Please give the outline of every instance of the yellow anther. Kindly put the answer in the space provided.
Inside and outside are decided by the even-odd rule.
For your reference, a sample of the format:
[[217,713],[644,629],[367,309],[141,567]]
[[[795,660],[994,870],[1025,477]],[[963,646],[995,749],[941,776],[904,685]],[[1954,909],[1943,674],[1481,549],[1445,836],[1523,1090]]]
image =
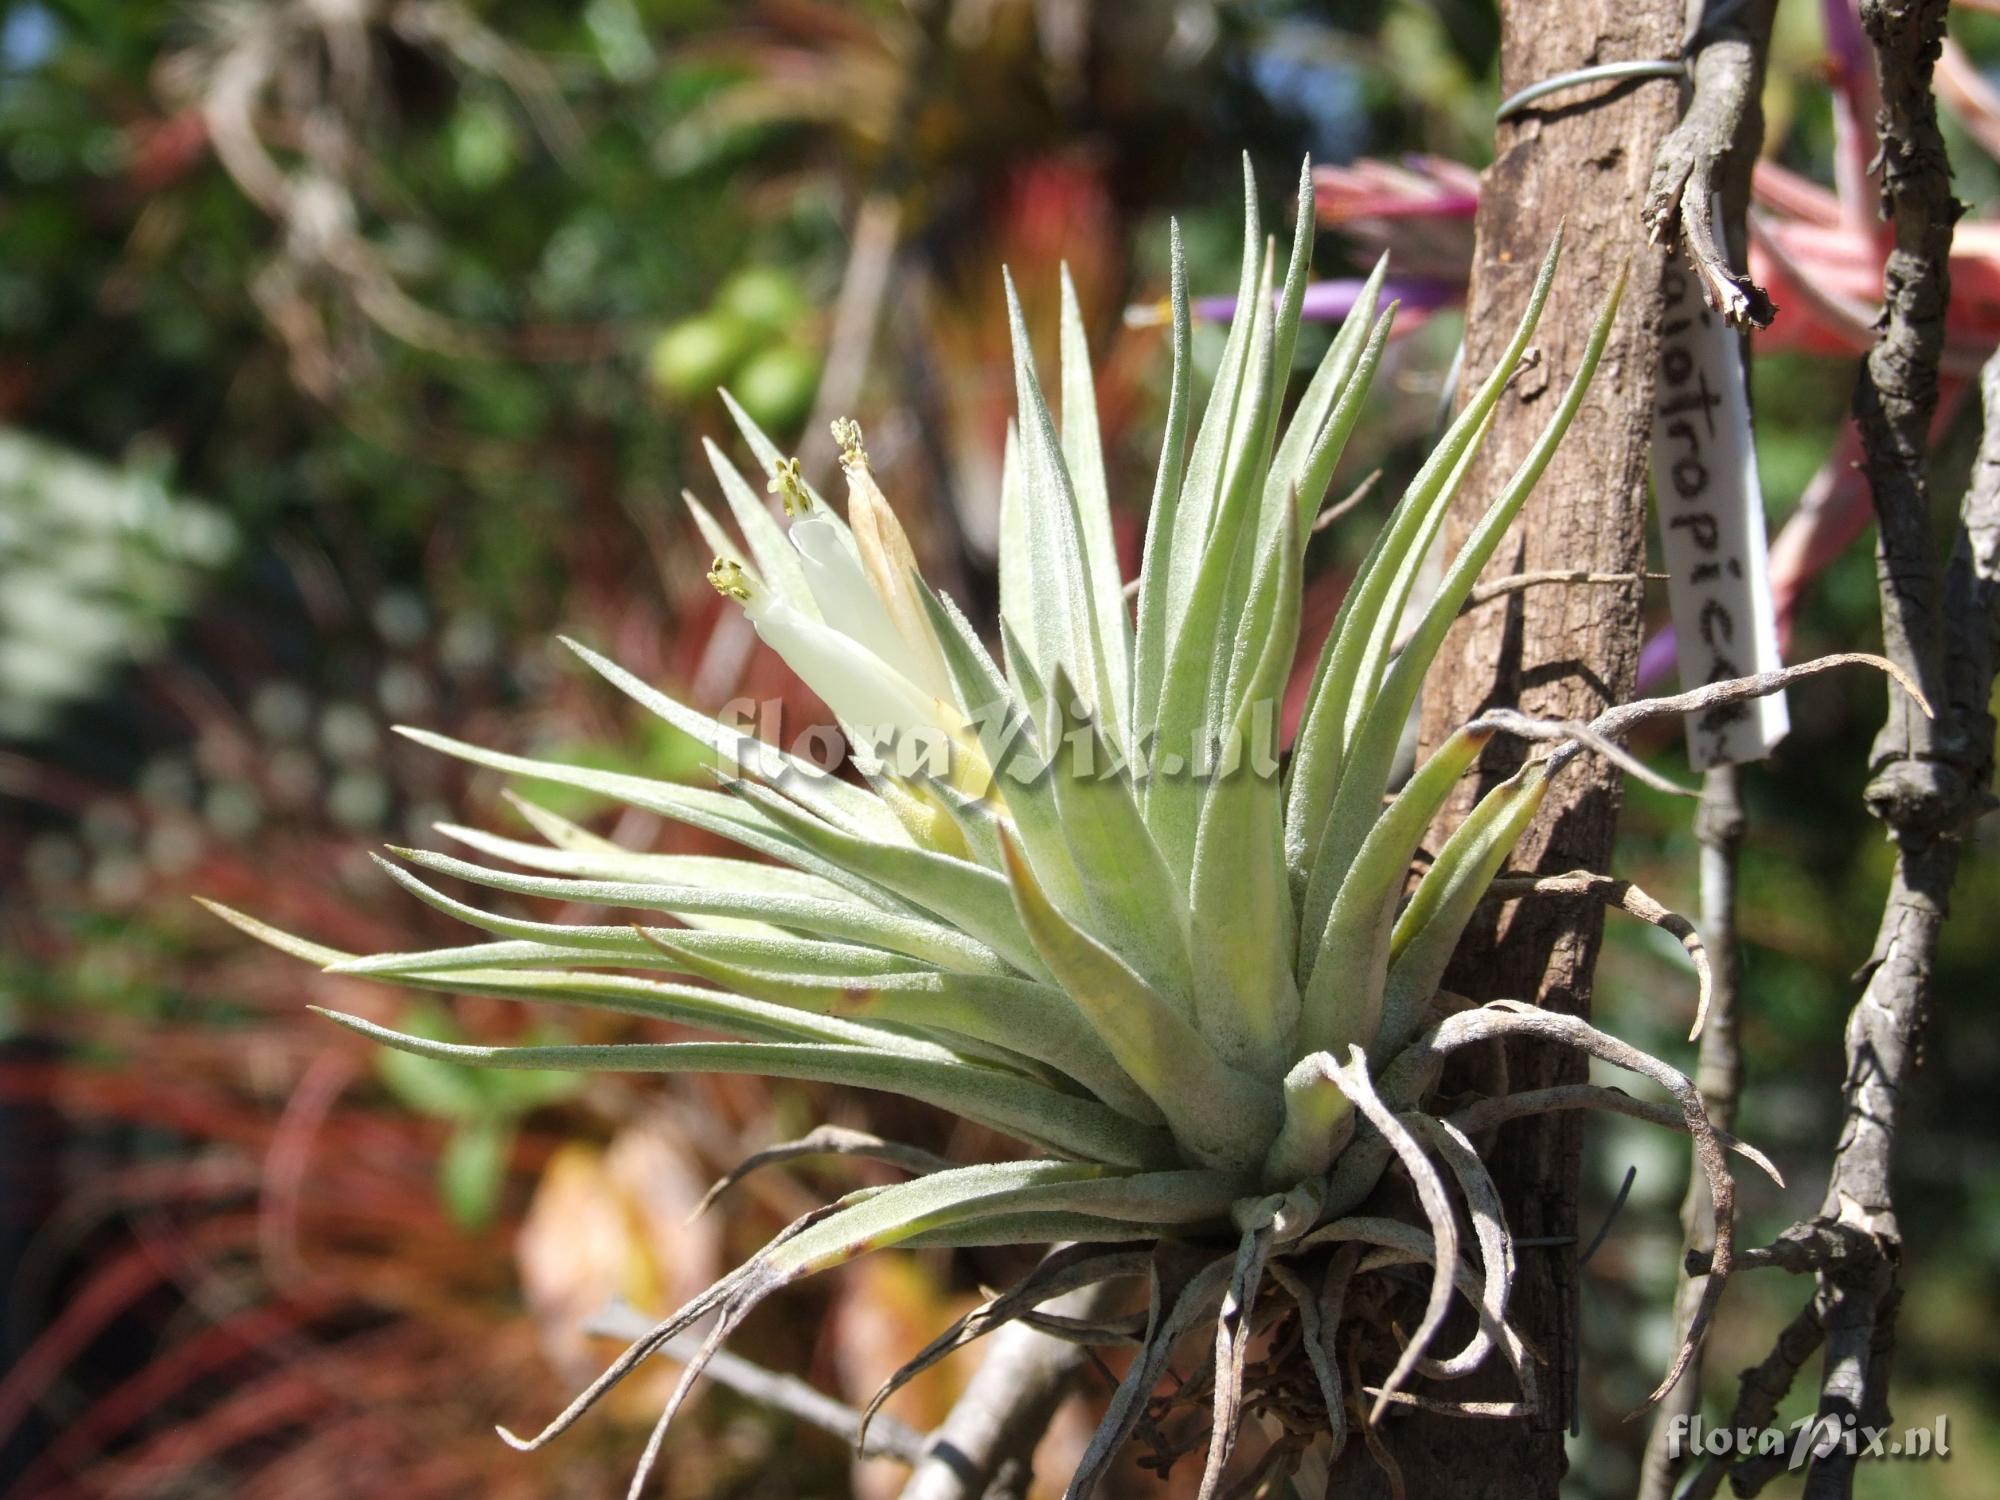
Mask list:
[[747,603],[751,597],[749,584],[741,564],[731,559],[717,557],[707,575],[708,580],[720,595],[740,603]]
[[860,425],[851,418],[842,417],[831,422],[831,433],[839,449],[840,462],[844,470],[869,467],[869,462]]
[[786,516],[806,515],[811,507],[811,501],[804,484],[799,458],[793,457],[777,461],[772,479],[767,487],[769,492],[781,496]]

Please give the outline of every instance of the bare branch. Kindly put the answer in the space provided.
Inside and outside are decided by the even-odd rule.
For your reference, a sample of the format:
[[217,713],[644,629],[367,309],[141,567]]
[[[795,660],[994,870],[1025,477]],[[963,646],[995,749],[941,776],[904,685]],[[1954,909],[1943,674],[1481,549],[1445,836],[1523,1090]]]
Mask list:
[[[1475,585],[1458,612],[1462,616],[1491,601],[1534,587],[1546,585],[1613,585],[1665,581],[1669,575],[1656,572],[1603,571],[1584,569],[1540,569],[1511,574]],[[1399,654],[1414,635],[1418,627],[1414,625],[1397,637],[1391,648],[1392,654]]]
[[[1983,464],[1967,494],[1949,588],[1940,582],[1926,469],[1949,292],[1949,250],[1960,206],[1954,198],[1930,81],[1946,25],[1946,0],[1863,0],[1860,17],[1878,58],[1883,207],[1895,237],[1885,270],[1884,322],[1856,390],[1855,414],[1878,520],[1878,574],[1885,652],[1920,682],[1943,714],[1920,718],[1896,698],[1874,746],[1874,771],[1865,799],[1898,844],[1897,863],[1863,994],[1848,1019],[1845,1121],[1820,1217],[1870,1235],[1878,1253],[1820,1272],[1816,1309],[1826,1340],[1817,1416],[1824,1423],[1885,1421],[1901,1245],[1890,1177],[1891,1144],[1928,1004],[1938,940],[1961,855],[1957,834],[1984,803],[1991,776],[1992,721],[1984,714],[1993,679],[1993,635],[2000,622],[2000,577],[1974,537],[2000,510],[1994,467]],[[1836,1444],[1807,1471],[1805,1500],[1842,1500],[1853,1491],[1854,1457]],[[1987,457],[2000,419],[2000,362],[1985,373]]]
[[[1769,1355],[1758,1365],[1741,1372],[1738,1400],[1728,1424],[1732,1430],[1761,1430],[1769,1426],[1804,1362],[1821,1346],[1824,1335],[1815,1303],[1809,1301],[1783,1330]],[[1679,1500],[1712,1500],[1728,1470],[1726,1459],[1710,1459],[1683,1492]],[[1752,1471],[1769,1460],[1754,1459],[1738,1467],[1733,1486],[1739,1495],[1754,1495],[1782,1465],[1785,1458],[1780,1454],[1761,1479]]]
[[1713,683],[1683,693],[1641,699],[1607,710],[1589,726],[1600,735],[1613,739],[1651,720],[1699,712],[1767,695],[1821,672],[1850,665],[1869,666],[1886,673],[1908,694],[1914,706],[1927,717],[1932,713],[1931,699],[1920,687],[1916,676],[1898,662],[1866,652],[1833,653],[1781,669]]
[[[1948,262],[1953,226],[1963,208],[1953,196],[1930,78],[1945,27],[1945,0],[1870,0],[1862,6],[1863,25],[1877,51],[1884,95],[1880,119],[1883,211],[1895,234],[1884,272],[1885,301],[1879,336],[1857,385],[1853,408],[1863,447],[1863,462],[1878,518],[1878,574],[1885,653],[1908,669],[1933,703],[1946,699],[1944,670],[1946,629],[1926,472],[1930,427],[1938,406],[1938,375],[1950,289]],[[1895,828],[1942,828],[1957,810],[1960,791],[1940,764],[1951,727],[1936,720],[1920,721],[1895,700],[1873,750],[1875,777],[1866,794],[1872,811]]]
[[[997,1484],[1005,1483],[1004,1493],[1026,1493],[1027,1468],[1036,1444],[1088,1359],[1086,1348],[1047,1335],[1018,1321],[991,1335],[987,1355],[948,1415],[926,1442],[922,1456],[901,1493],[901,1500],[980,1500]],[[1096,1311],[1103,1293],[1099,1284],[1071,1293],[1048,1305],[1058,1315],[1088,1317]]]
[[1721,242],[1715,221],[1717,196],[1740,203],[1747,194],[1748,173],[1762,133],[1759,103],[1776,0],[1709,0],[1690,52],[1693,95],[1681,120],[1658,151],[1642,215],[1656,243],[1669,242],[1678,226],[1708,303],[1735,327],[1768,327],[1776,311],[1765,290],[1731,265],[1730,248]]
[[[854,1443],[861,1434],[861,1412],[822,1393],[798,1377],[770,1371],[723,1349],[712,1354],[704,1371],[710,1379],[752,1400]],[[926,1437],[894,1417],[877,1415],[870,1424],[859,1449],[864,1457],[883,1457],[914,1465],[923,1454]],[[632,1340],[642,1338],[652,1328],[652,1320],[625,1303],[613,1303],[589,1320],[584,1329],[588,1334]],[[684,1364],[698,1353],[702,1340],[691,1334],[680,1334],[662,1343],[654,1353]]]
[[[1707,974],[1709,996],[1693,1032],[1700,1039],[1695,1083],[1720,1133],[1733,1124],[1742,1078],[1737,1008],[1741,961],[1736,922],[1738,863],[1747,828],[1737,766],[1721,765],[1707,771],[1695,830],[1701,846],[1700,875],[1702,924],[1714,945],[1714,967]],[[1688,1369],[1662,1403],[1649,1436],[1642,1467],[1640,1500],[1670,1500],[1678,1467],[1670,1440],[1680,1418],[1693,1416],[1700,1410],[1702,1353],[1698,1350]],[[1680,1211],[1685,1251],[1705,1257],[1712,1246],[1712,1206],[1704,1178],[1692,1175]],[[1707,1267],[1682,1282],[1675,1301],[1675,1331],[1684,1334],[1702,1303]],[[1737,1254],[1738,1269],[1748,1264],[1743,1251]]]
[[1578,584],[1603,585],[1666,581],[1669,575],[1658,572],[1608,572],[1583,569],[1546,569],[1520,573],[1476,584],[1469,594],[1463,609],[1469,609],[1528,587],[1549,584]]

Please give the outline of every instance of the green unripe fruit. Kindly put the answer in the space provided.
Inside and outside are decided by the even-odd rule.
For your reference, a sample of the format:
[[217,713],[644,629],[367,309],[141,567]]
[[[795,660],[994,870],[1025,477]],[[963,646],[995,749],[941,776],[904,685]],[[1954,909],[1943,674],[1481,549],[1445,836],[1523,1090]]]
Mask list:
[[649,375],[655,386],[665,394],[689,400],[707,397],[736,371],[757,341],[757,332],[740,318],[710,311],[671,325],[655,341],[648,355]]
[[805,295],[796,277],[779,267],[751,266],[737,272],[725,282],[714,298],[715,308],[761,330],[784,334],[792,333],[810,313]]
[[731,390],[754,420],[768,428],[793,429],[807,416],[819,382],[820,362],[816,354],[792,345],[779,345],[761,350],[739,369]]

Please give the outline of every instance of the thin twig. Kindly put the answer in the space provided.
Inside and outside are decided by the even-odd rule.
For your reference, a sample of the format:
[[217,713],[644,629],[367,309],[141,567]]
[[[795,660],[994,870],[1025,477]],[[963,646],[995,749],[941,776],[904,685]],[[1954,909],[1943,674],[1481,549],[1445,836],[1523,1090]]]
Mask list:
[[834,308],[828,339],[828,358],[804,430],[800,454],[807,478],[818,485],[832,473],[837,450],[828,435],[832,419],[852,413],[870,362],[881,313],[891,282],[902,217],[899,201],[890,192],[877,192],[863,199],[855,216],[848,261]]
[[[1807,1220],[1793,1226],[1769,1245],[1739,1252],[1732,1264],[1752,1269],[1771,1268],[1794,1274],[1811,1274],[1859,1264],[1876,1258],[1877,1245],[1866,1230],[1823,1220]],[[1684,1267],[1691,1278],[1706,1275],[1710,1265],[1707,1251],[1690,1250],[1685,1254]]]
[[1519,573],[1476,584],[1470,592],[1461,612],[1529,587],[1550,584],[1567,584],[1608,585],[1667,581],[1669,575],[1662,572],[1613,572],[1578,569],[1545,569]]
[[[1542,569],[1522,572],[1475,584],[1458,612],[1462,616],[1493,600],[1534,587],[1548,585],[1613,585],[1665,581],[1668,574],[1653,572],[1623,572],[1580,569]],[[1414,636],[1419,626],[1413,625],[1394,640],[1390,654],[1400,654]]]
[[1379,466],[1368,474],[1341,500],[1328,504],[1316,516],[1309,529],[1309,534],[1317,535],[1365,502],[1383,476],[1383,470]]
[[[723,1349],[712,1354],[704,1373],[716,1382],[757,1402],[854,1443],[861,1430],[861,1413],[793,1376],[770,1371]],[[864,1457],[883,1457],[914,1465],[924,1455],[926,1436],[895,1418],[878,1414],[869,1426],[860,1450]],[[613,1303],[588,1320],[584,1329],[587,1334],[631,1340],[645,1336],[654,1321],[625,1303]],[[696,1355],[703,1341],[695,1334],[681,1334],[664,1342],[654,1353],[684,1364]]]
[[[1804,1362],[1819,1348],[1824,1336],[1815,1302],[1809,1301],[1779,1335],[1770,1354],[1757,1365],[1741,1373],[1738,1399],[1728,1424],[1731,1431],[1761,1431],[1769,1426]],[[1712,1500],[1729,1469],[1727,1458],[1710,1458],[1684,1490],[1679,1500]],[[1733,1486],[1740,1494],[1755,1495],[1765,1481],[1748,1472],[1761,1461],[1753,1459],[1737,1468]],[[1779,1455],[1777,1465],[1781,1466],[1785,1460]]]
[[[1742,1079],[1737,1010],[1740,964],[1736,920],[1737,868],[1747,830],[1737,766],[1713,766],[1705,775],[1702,805],[1695,822],[1700,849],[1701,922],[1712,948],[1709,1001],[1705,1018],[1697,1021],[1699,1049],[1695,1083],[1719,1132],[1733,1126]],[[1654,1420],[1642,1466],[1640,1500],[1670,1500],[1680,1462],[1671,1442],[1682,1418],[1690,1418],[1700,1410],[1702,1358],[1699,1350],[1685,1375],[1666,1396]],[[1685,1253],[1706,1253],[1712,1245],[1710,1205],[1705,1178],[1693,1173],[1680,1212]],[[1701,1300],[1706,1272],[1681,1282],[1675,1304],[1675,1330],[1684,1332]],[[1735,1264],[1742,1269],[1749,1261],[1739,1250]]]

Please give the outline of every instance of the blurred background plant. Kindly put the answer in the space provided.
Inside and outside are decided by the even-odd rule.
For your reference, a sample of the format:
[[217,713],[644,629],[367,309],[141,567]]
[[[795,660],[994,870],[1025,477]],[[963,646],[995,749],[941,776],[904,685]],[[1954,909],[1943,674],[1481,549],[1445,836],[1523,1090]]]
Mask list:
[[[1323,163],[1324,279],[1350,278],[1391,245],[1408,306],[1347,480],[1406,465],[1446,392],[1476,177],[1490,147],[1496,20],[1484,0],[1373,0],[1331,20],[1303,0],[593,0],[577,8],[509,0],[0,0],[0,1082],[9,1371],[0,1381],[0,1468],[17,1496],[599,1495],[618,1481],[657,1385],[547,1460],[506,1455],[490,1424],[538,1417],[604,1352],[581,1328],[612,1297],[663,1306],[867,1166],[760,1174],[691,1225],[702,1187],[739,1156],[829,1112],[796,1086],[695,1079],[665,1089],[384,1061],[302,1011],[310,1000],[476,1038],[518,1037],[519,1016],[475,1000],[393,1012],[386,996],[247,948],[185,899],[195,890],[352,948],[418,948],[437,929],[372,870],[371,843],[433,840],[438,819],[506,826],[493,786],[386,734],[400,720],[557,757],[612,744],[607,764],[693,772],[687,749],[558,666],[545,641],[561,627],[706,708],[789,690],[735,613],[719,611],[672,491],[701,487],[704,442],[729,442],[719,383],[822,475],[834,460],[824,419],[852,412],[932,578],[990,608],[999,460],[1011,395],[998,270],[1010,262],[1052,348],[1056,260],[1068,260],[1091,325],[1122,543],[1135,554],[1151,477],[1138,458],[1163,406],[1164,214],[1182,215],[1199,293],[1233,283],[1235,154],[1247,146],[1275,183],[1307,148]],[[1862,86],[1842,49],[1844,6],[1786,3],[1771,73],[1767,243],[1781,314],[1756,363],[1760,455],[1773,519],[1824,513],[1796,553],[1795,653],[1871,644],[1873,568],[1841,443],[1857,342],[1880,280]],[[1794,692],[1794,730],[1773,772],[1749,777],[1746,1132],[1784,1162],[1813,1160],[1832,1138],[1839,1022],[1888,865],[1858,798],[1877,700],[1832,678]],[[1913,1306],[1897,1368],[1900,1410],[1950,1412],[1958,1457],[1863,1478],[1911,1495],[1970,1496],[1999,1467],[2000,1371],[1977,1333],[1994,1319],[2000,1184],[1989,1099],[2000,1080],[2000,1019],[1965,1003],[1942,1007],[1908,1160]],[[1591,1270],[1577,1494],[1629,1494],[1643,1430],[1620,1422],[1665,1350],[1684,1162],[1611,1129],[1594,1136],[1588,1188],[1601,1217],[1629,1163],[1638,1185]],[[750,1325],[743,1351],[856,1400],[1000,1270],[935,1252],[801,1290]],[[718,1390],[680,1440],[673,1494],[893,1493],[900,1470]],[[1996,338],[1991,243],[2000,20],[1966,12],[1946,72],[1968,260],[1954,343],[1975,360]],[[1615,926],[1599,999],[1620,1035],[1686,1056],[1677,956]],[[1669,901],[1692,890],[1687,811],[1633,788],[1620,866]],[[1991,923],[1950,927],[1943,993],[1975,1002],[2000,960]],[[1751,1278],[1732,1292],[1715,1377],[1762,1349],[1778,1314]],[[1330,624],[1353,548],[1336,525],[1316,544],[1307,633]],[[938,1125],[866,1096],[838,1100],[836,1118],[949,1150]],[[949,1365],[891,1408],[917,1426],[936,1420],[966,1371]],[[2000,904],[2000,869],[1975,859],[1960,890],[1967,912]],[[593,830],[636,848],[671,844],[636,814]],[[1968,462],[1962,415],[1937,448],[1943,483]],[[1758,1201],[1748,1234],[1782,1227],[1802,1203]],[[817,706],[790,688],[785,724],[812,723]]]

